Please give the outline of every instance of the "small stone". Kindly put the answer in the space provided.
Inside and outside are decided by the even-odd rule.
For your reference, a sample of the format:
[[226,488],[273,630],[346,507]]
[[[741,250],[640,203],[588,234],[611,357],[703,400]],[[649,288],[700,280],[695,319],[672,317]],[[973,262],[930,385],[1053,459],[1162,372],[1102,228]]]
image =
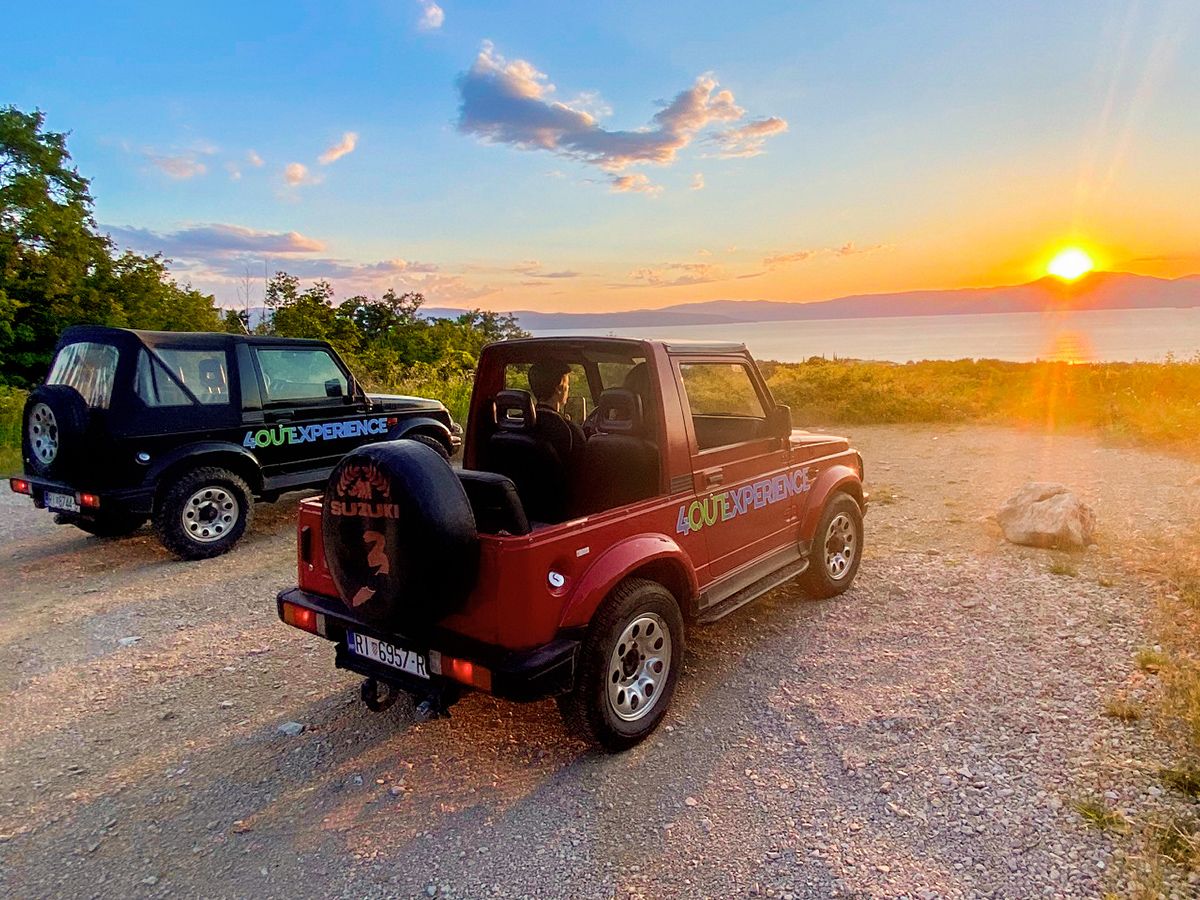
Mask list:
[[698,801],[695,797],[689,796],[684,800],[685,804],[689,807],[695,807],[698,805]]
[[224,708],[226,709],[231,708],[235,705],[232,700],[224,700],[219,703],[220,708]]
[[352,779],[352,783],[356,786],[362,786],[364,783],[364,777],[360,774],[355,774]]
[[133,646],[142,640],[142,636],[127,636],[119,639],[118,643],[122,647],[129,647]]
[[151,886],[158,884],[159,879],[156,875],[150,875],[145,877],[142,881],[142,883]]
[[293,721],[289,721],[280,725],[278,729],[279,732],[288,736],[297,736],[304,732],[307,726],[305,724]]
[[431,883],[426,885],[424,892],[428,897],[435,897],[437,893],[437,886]]

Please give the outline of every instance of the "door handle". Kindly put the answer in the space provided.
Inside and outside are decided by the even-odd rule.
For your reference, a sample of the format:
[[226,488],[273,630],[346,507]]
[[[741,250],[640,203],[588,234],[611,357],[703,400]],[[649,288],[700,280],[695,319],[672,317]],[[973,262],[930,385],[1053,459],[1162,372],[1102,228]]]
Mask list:
[[723,472],[719,470],[717,471],[707,472],[705,476],[707,487],[713,487],[723,484]]

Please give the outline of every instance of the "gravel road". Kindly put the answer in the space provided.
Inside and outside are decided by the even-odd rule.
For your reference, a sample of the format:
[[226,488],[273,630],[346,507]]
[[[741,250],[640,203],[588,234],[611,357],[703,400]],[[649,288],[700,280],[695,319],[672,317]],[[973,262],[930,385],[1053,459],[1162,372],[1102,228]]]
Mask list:
[[[564,731],[552,702],[521,706],[470,695],[444,720],[417,725],[404,705],[373,715],[357,701],[357,677],[334,670],[329,646],[278,623],[273,594],[293,582],[294,495],[260,509],[251,530],[232,556],[195,563],[174,562],[147,533],[107,542],[58,526],[14,495],[0,494],[0,891],[14,897],[954,897],[1088,897],[1126,888],[1109,834],[1086,826],[1072,804],[1089,796],[1131,813],[1165,801],[1151,774],[1131,763],[1151,742],[1149,727],[1104,718],[1106,699],[1152,688],[1131,657],[1143,645],[1151,594],[1121,562],[1133,548],[1200,521],[1200,467],[1150,453],[1102,447],[1089,439],[983,428],[861,428],[851,429],[879,501],[867,516],[867,551],[856,588],[837,600],[813,603],[788,586],[708,628],[694,629],[675,707],[653,739],[621,757],[594,755]],[[1026,480],[1063,480],[1096,506],[1102,531],[1099,547],[1074,556],[1007,546],[982,518]],[[306,726],[297,736],[279,731],[289,721]]]

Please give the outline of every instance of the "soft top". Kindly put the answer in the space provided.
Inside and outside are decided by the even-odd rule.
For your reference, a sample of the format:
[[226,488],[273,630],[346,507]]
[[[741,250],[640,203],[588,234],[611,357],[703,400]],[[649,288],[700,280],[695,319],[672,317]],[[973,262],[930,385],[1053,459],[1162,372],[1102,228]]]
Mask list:
[[746,353],[747,347],[743,342],[724,341],[669,340],[624,338],[607,336],[563,336],[541,337],[535,336],[498,342],[488,345],[489,349],[500,347],[527,348],[531,346],[544,347],[548,350],[565,349],[633,350],[661,346],[669,353]]
[[269,336],[245,335],[217,332],[179,332],[138,330],[96,325],[76,325],[65,329],[58,342],[59,347],[72,343],[89,340],[112,343],[123,343],[134,340],[148,347],[187,345],[198,348],[226,348],[238,342],[259,345],[310,346],[328,346],[326,342],[314,339],[288,338]]

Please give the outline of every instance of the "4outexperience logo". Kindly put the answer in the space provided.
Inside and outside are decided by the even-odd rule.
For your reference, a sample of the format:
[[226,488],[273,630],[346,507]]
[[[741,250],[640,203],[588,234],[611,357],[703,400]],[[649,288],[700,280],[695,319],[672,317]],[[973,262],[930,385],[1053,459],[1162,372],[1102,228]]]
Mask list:
[[729,520],[753,510],[783,501],[798,494],[807,493],[811,488],[810,467],[802,467],[684,504],[679,508],[676,532],[683,535]]
[[280,425],[247,432],[242,445],[248,449],[295,445],[318,441],[343,439],[387,434],[389,423],[387,416],[368,419],[321,423],[306,425]]

